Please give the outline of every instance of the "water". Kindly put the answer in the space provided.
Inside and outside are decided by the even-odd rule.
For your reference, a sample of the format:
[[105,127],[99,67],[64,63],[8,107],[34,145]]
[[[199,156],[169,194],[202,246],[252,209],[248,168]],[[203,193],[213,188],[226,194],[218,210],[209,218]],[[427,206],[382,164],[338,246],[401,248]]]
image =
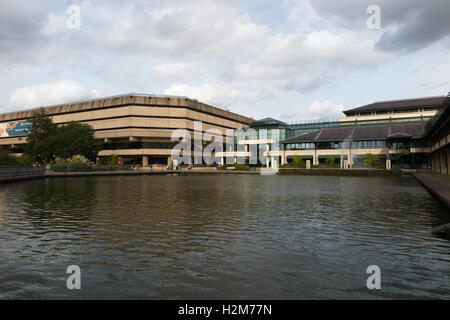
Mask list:
[[[83,299],[130,298],[143,299],[344,299],[429,298],[450,299],[450,240],[430,234],[432,227],[450,221],[450,214],[412,178],[377,178],[298,176],[211,175],[207,176],[157,176],[64,178],[29,181],[0,186],[0,299]],[[66,268],[70,265],[79,265],[82,273],[82,290],[69,291],[66,286]],[[378,265],[381,269],[381,290],[371,291],[366,288],[366,270],[369,265]]]

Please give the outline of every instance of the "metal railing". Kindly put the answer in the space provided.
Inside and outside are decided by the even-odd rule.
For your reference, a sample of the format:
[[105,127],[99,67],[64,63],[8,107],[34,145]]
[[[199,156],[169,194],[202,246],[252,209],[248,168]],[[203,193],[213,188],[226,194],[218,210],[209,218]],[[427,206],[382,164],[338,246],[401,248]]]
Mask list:
[[44,167],[22,166],[0,166],[0,181],[19,179],[27,177],[37,176],[44,175],[45,171]]

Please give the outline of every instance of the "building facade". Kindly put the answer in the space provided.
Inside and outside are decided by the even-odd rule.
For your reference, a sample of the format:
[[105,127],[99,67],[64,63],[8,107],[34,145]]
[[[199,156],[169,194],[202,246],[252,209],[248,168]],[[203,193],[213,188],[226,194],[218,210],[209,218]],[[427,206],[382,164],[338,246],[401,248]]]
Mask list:
[[289,162],[296,154],[316,165],[322,163],[327,158],[333,158],[344,168],[361,166],[364,158],[369,153],[379,158],[385,168],[410,169],[431,169],[430,146],[428,140],[424,139],[426,125],[436,117],[446,98],[444,96],[401,100],[396,100],[377,102],[343,112],[347,116],[340,118],[336,127],[317,130],[298,136],[283,141],[283,163]]
[[431,159],[431,168],[434,173],[444,174],[449,175],[450,173],[450,91],[447,97],[438,113],[431,121],[427,123],[424,137],[429,143]]
[[[196,121],[202,121],[202,132],[212,129],[218,129],[223,135],[223,139],[233,139],[232,130],[248,126],[253,119],[184,97],[174,96],[135,94],[127,94],[75,103],[46,107],[46,111],[55,123],[61,125],[73,121],[77,121],[91,125],[95,132],[95,137],[103,141],[103,147],[98,157],[117,155],[122,158],[124,163],[146,166],[153,165],[172,165],[171,151],[178,142],[171,139],[174,130],[184,129],[193,134]],[[30,121],[34,110],[27,110],[0,114],[0,148],[8,149],[12,153],[19,154],[23,152],[22,146],[26,141],[26,131],[31,125]]]

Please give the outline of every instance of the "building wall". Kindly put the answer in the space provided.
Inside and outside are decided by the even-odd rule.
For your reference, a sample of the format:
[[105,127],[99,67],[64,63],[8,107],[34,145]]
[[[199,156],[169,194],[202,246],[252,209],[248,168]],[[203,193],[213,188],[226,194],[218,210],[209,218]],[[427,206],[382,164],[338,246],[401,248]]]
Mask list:
[[383,120],[388,121],[392,120],[401,119],[406,123],[409,119],[417,121],[422,118],[425,120],[432,118],[437,112],[437,110],[432,110],[428,111],[428,110],[419,109],[414,112],[394,112],[392,111],[388,113],[378,114],[375,112],[369,115],[365,115],[357,114],[339,118],[338,122],[344,122],[355,121],[360,122],[378,120]]
[[[78,121],[91,125],[95,131],[95,137],[109,144],[130,142],[170,142],[172,134],[176,129],[186,129],[193,135],[195,121],[202,121],[202,130],[216,129],[224,136],[233,137],[233,133],[227,132],[227,128],[233,130],[247,126],[253,119],[249,118],[196,101],[183,97],[140,95],[131,94],[66,105],[47,107],[46,111],[56,124],[65,124],[71,121]],[[114,150],[102,150],[98,156],[105,156],[113,154],[126,157],[141,157],[145,156],[170,157],[171,149],[118,149]],[[22,112],[9,113],[0,115],[0,124],[14,121],[31,119],[33,110],[20,111]],[[0,147],[14,149],[26,142],[26,137],[7,137],[0,139]]]

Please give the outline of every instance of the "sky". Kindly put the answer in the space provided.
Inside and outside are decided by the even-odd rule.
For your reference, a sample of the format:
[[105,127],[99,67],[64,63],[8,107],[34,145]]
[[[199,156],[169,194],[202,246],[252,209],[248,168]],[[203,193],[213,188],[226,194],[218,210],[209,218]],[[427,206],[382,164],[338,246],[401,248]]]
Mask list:
[[447,0],[266,0],[248,1],[226,0],[148,0],[128,1],[110,0],[74,1],[48,0],[34,1],[0,0],[0,113],[127,93],[163,94],[187,96],[256,119],[271,117],[289,122],[316,119],[330,119],[343,116],[342,111],[377,101],[443,95],[450,91],[450,4]]

